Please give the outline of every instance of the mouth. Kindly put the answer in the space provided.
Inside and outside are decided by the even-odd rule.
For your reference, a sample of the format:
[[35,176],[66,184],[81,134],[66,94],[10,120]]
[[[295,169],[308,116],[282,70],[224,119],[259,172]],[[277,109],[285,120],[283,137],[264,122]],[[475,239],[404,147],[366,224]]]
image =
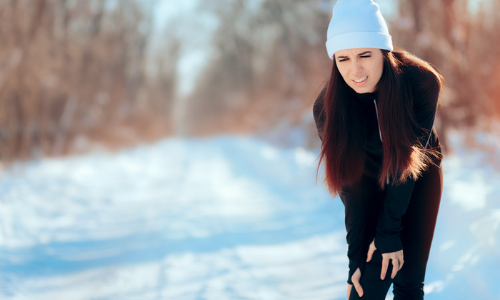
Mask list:
[[358,80],[351,80],[357,85],[364,85],[366,82],[368,78],[368,76],[363,77],[365,78],[361,78]]

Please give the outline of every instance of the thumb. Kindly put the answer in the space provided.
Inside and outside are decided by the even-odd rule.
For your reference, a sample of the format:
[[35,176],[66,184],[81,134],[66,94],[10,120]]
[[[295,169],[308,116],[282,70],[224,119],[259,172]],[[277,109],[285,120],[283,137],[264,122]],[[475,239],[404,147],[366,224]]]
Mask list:
[[357,278],[354,280],[352,280],[354,286],[356,290],[356,291],[361,298],[363,295],[363,290],[359,282],[359,279]]

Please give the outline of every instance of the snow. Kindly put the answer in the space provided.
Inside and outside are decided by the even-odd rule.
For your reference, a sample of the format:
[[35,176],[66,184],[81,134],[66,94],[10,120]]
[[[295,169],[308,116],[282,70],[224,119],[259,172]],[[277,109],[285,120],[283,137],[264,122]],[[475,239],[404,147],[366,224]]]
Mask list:
[[[250,299],[326,299],[345,299],[348,266],[342,202],[328,194],[321,183],[321,173],[315,183],[318,150],[306,150],[300,147],[277,147],[264,140],[248,136],[218,136],[204,139],[173,138],[113,154],[95,153],[83,156],[37,161],[10,171],[0,178],[0,299],[7,299]],[[456,152],[444,160],[444,191],[426,275],[426,299],[500,299],[500,287],[497,283],[500,273],[500,193],[499,152],[465,148],[463,140],[457,132],[451,140]],[[485,137],[479,134],[477,138],[480,143]]]

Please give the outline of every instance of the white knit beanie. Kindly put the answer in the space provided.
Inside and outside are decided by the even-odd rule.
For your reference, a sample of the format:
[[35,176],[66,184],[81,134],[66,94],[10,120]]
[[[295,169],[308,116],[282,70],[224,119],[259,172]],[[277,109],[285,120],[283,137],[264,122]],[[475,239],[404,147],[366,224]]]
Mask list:
[[379,9],[379,6],[371,0],[338,0],[333,10],[331,20],[328,27],[326,46],[329,57],[332,59],[335,52],[342,50],[356,48],[377,48],[393,51],[392,39],[389,33],[387,25]]

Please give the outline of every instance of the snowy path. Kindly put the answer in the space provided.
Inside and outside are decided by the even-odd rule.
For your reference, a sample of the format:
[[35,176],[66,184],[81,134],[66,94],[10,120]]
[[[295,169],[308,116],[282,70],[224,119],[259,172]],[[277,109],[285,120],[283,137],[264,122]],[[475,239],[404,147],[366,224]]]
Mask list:
[[[342,202],[332,199],[314,179],[316,153],[300,149],[280,149],[252,138],[224,136],[207,139],[168,139],[154,145],[127,150],[114,155],[100,154],[30,163],[23,172],[12,172],[0,178],[0,299],[7,299],[246,299],[326,299],[345,299],[347,264]],[[480,153],[465,150],[445,160],[445,188],[426,279],[426,299],[500,299],[500,288],[496,283],[500,275],[500,194],[499,175]]]

